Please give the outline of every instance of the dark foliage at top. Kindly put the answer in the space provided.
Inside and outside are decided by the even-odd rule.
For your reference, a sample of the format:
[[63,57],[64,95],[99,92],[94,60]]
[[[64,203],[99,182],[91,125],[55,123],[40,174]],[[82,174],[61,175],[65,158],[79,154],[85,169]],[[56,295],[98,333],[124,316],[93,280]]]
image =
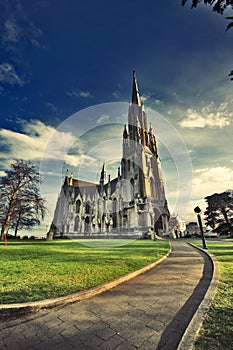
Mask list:
[[[192,8],[196,8],[198,5],[198,4],[203,3],[207,5],[210,5],[213,11],[222,15],[223,15],[226,10],[228,9],[232,10],[233,8],[233,0],[192,0],[192,4],[191,6]],[[229,16],[225,18],[230,21],[226,27],[226,31],[233,27],[233,16]],[[181,3],[184,7],[189,0],[182,0]],[[233,79],[233,69],[229,74],[229,75],[231,78],[232,81]]]

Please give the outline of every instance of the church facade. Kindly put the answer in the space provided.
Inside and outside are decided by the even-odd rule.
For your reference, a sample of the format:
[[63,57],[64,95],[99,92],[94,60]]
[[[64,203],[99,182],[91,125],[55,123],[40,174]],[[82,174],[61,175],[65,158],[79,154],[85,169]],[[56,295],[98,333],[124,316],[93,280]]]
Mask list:
[[111,179],[109,174],[107,181],[104,164],[100,175],[99,183],[93,183],[74,178],[67,172],[57,202],[53,220],[49,233],[57,237],[81,238],[86,237],[109,237],[126,238],[155,237],[155,235],[167,235],[169,228],[169,213],[162,176],[155,135],[151,123],[148,128],[147,115],[139,93],[135,70],[133,76],[132,96],[128,112],[128,124],[124,126],[122,142],[122,158],[117,173],[117,178]]

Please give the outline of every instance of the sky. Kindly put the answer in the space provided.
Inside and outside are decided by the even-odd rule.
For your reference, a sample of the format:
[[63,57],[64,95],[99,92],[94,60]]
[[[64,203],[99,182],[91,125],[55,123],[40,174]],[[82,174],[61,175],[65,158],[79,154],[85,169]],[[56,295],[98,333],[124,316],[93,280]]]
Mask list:
[[45,233],[51,221],[56,201],[66,169],[82,180],[97,181],[103,161],[107,163],[107,171],[115,177],[121,156],[122,125],[126,122],[128,103],[131,97],[132,71],[136,69],[139,89],[158,140],[159,151],[170,211],[176,213],[187,222],[196,220],[193,208],[198,205],[205,211],[205,196],[232,188],[233,174],[232,138],[233,128],[233,105],[232,94],[233,84],[227,75],[233,69],[232,54],[232,30],[225,31],[227,23],[224,17],[213,12],[204,4],[192,10],[189,3],[183,8],[180,0],[155,1],[121,0],[116,1],[44,0],[0,0],[0,176],[4,176],[12,160],[17,158],[31,161],[37,165],[43,178],[42,193],[47,200],[49,210],[48,215],[40,230]]

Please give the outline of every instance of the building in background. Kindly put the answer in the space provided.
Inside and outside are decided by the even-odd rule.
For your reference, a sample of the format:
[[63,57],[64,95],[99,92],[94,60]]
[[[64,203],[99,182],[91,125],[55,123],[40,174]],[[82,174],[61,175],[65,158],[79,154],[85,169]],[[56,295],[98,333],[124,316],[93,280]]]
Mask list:
[[189,222],[186,226],[187,235],[190,236],[195,236],[200,235],[200,232],[199,227],[197,223],[198,222]]
[[174,238],[180,238],[185,236],[186,232],[186,222],[179,217],[178,214],[172,214],[169,221],[170,233],[171,237]]
[[93,183],[73,178],[67,170],[65,178],[57,203],[49,235],[59,237],[65,236],[74,238],[106,236],[113,237],[152,237],[156,235],[168,235],[169,229],[169,214],[162,176],[155,135],[151,123],[148,127],[147,116],[139,92],[136,77],[137,72],[133,71],[133,79],[132,96],[128,112],[128,125],[124,126],[122,145],[122,157],[120,165],[116,171],[118,176],[112,180],[109,174],[106,180],[105,164],[102,168],[99,183]]

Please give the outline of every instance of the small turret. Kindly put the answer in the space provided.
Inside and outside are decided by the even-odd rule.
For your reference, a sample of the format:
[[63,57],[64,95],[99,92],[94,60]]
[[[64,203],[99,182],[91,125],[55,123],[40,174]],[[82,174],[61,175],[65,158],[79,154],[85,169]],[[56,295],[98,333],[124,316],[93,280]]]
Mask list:
[[153,130],[151,122],[150,123],[149,133],[152,134],[153,134]]
[[69,185],[72,186],[73,186],[73,173],[71,173],[69,181]]
[[126,125],[124,125],[123,137],[124,139],[128,138],[128,133],[127,132]]
[[105,177],[105,163],[103,163],[103,164],[100,177],[100,182],[99,182],[101,187],[105,186],[104,185]]
[[69,186],[69,171],[67,168],[65,176],[64,183],[65,186]]
[[120,167],[118,167],[118,180],[120,177]]
[[109,173],[108,178],[107,193],[108,198],[111,198],[111,182],[110,175]]

